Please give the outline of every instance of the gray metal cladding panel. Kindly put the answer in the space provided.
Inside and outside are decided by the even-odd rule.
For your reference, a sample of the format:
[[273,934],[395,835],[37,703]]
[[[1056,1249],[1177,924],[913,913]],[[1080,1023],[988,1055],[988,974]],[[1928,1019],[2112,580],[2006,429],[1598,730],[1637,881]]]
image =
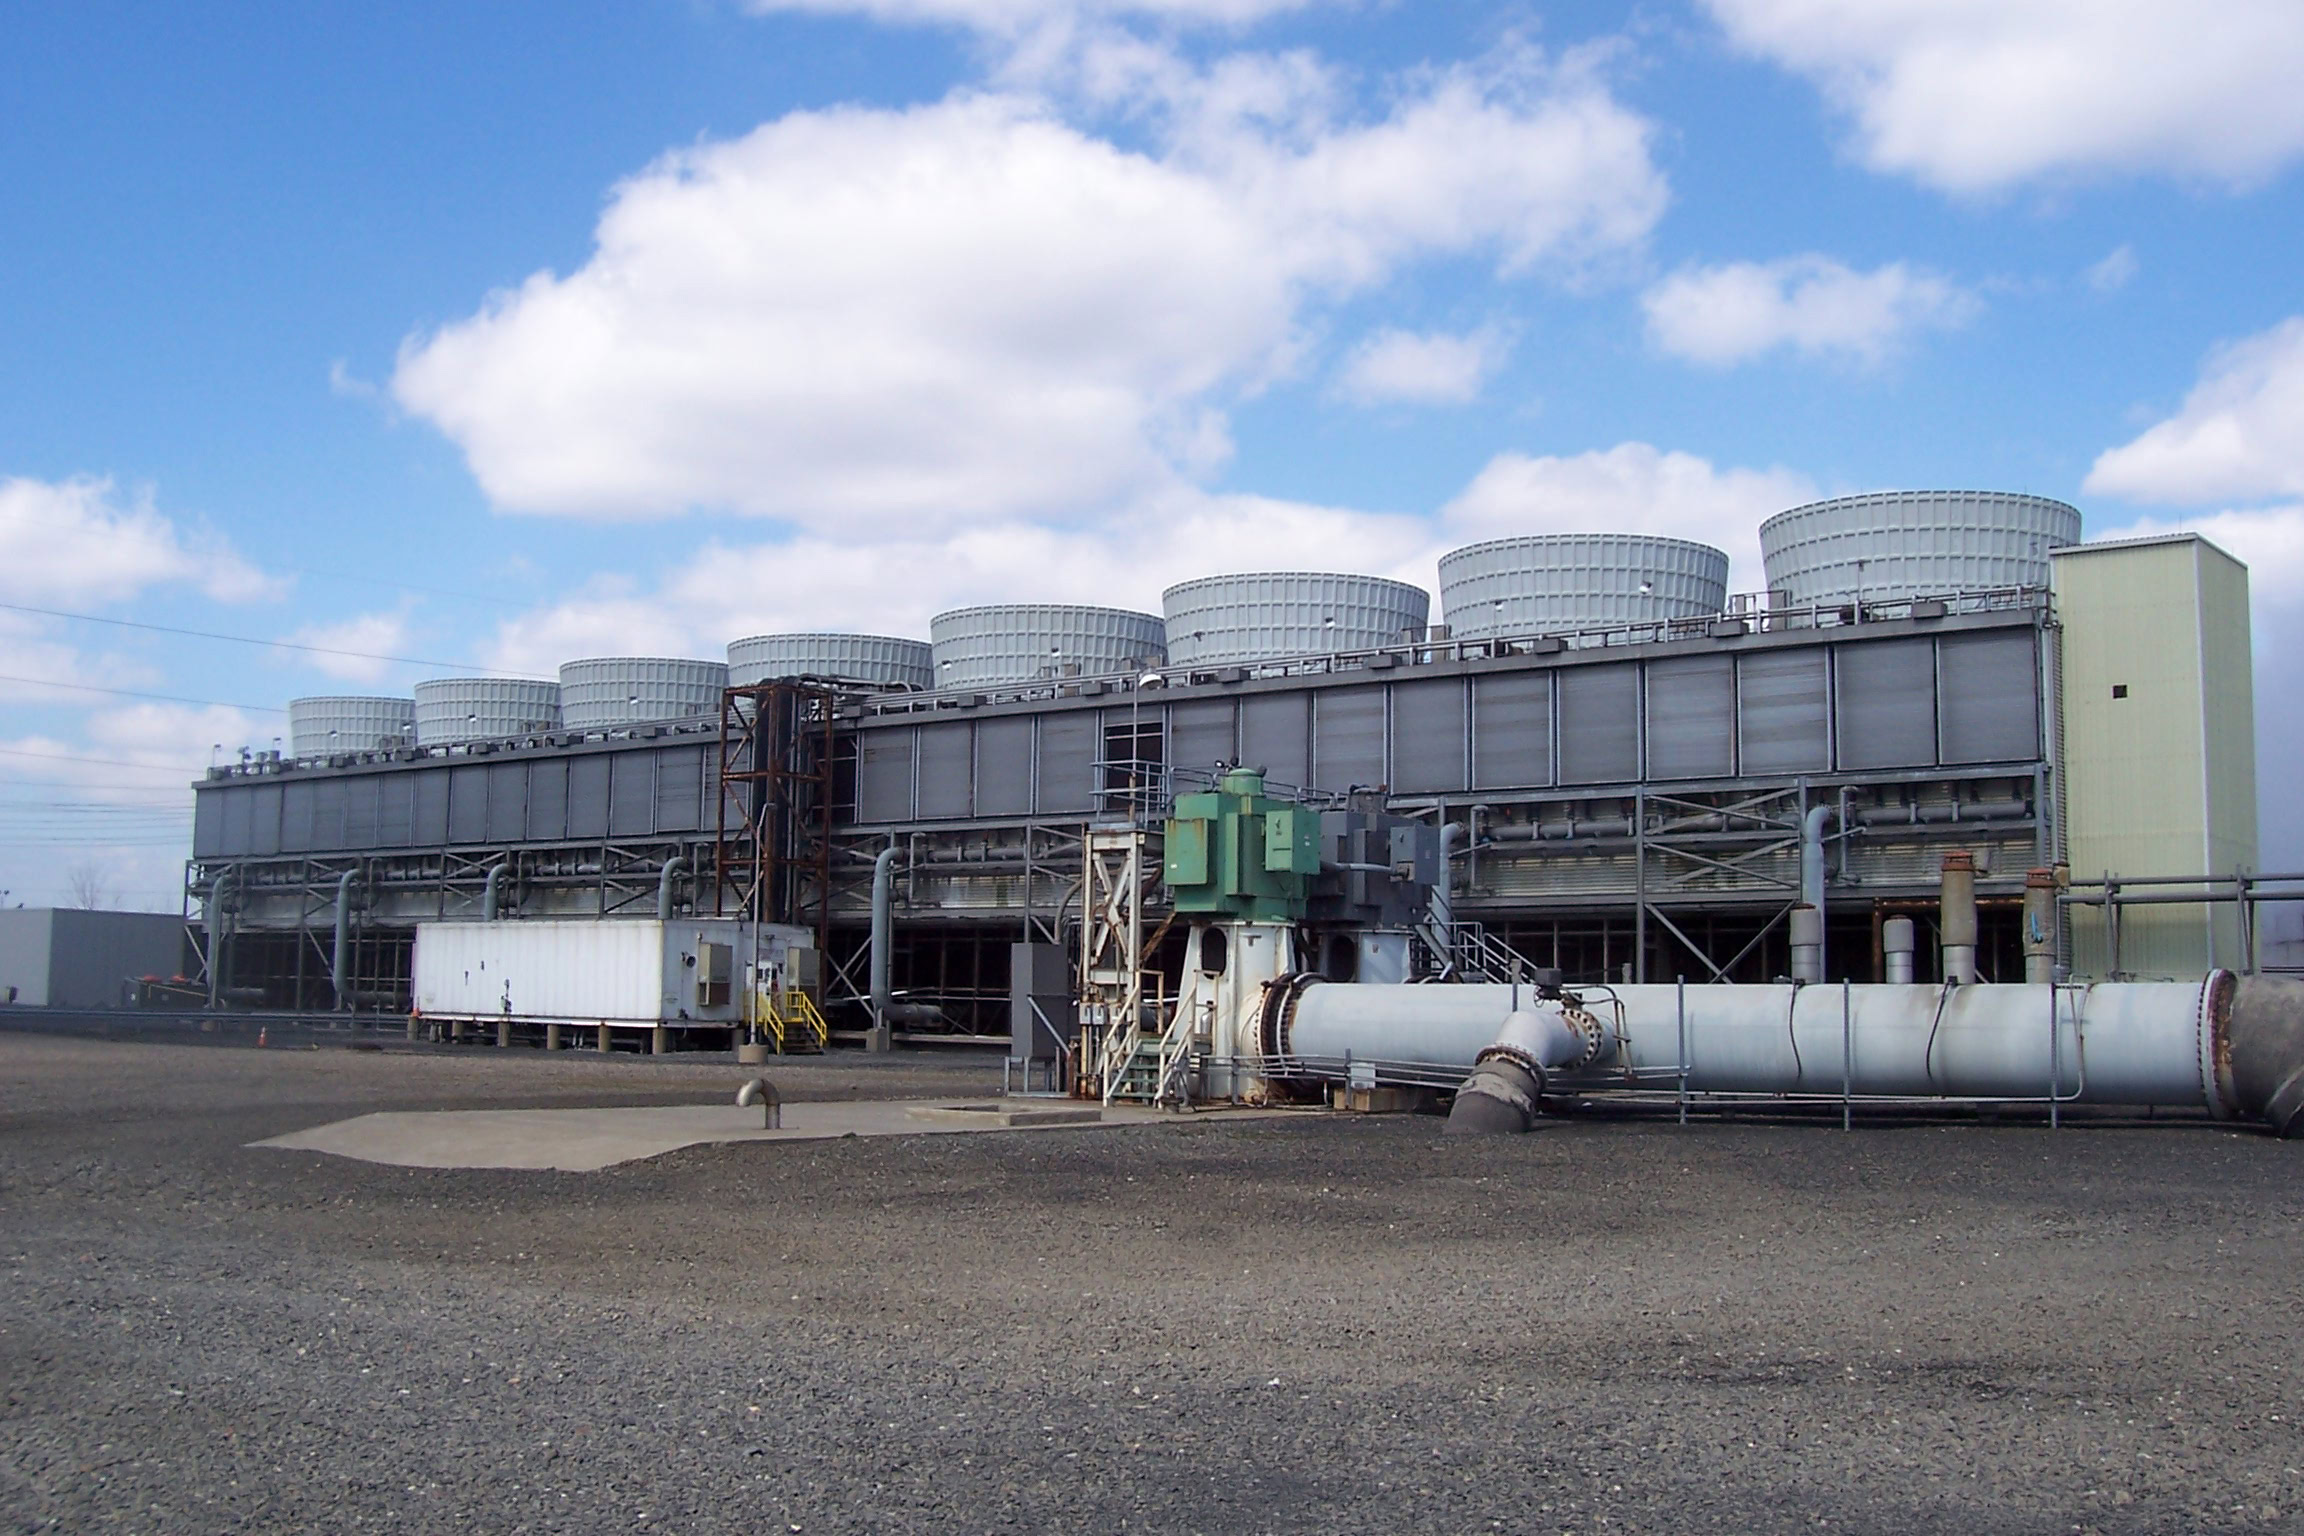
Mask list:
[[342,779],[322,779],[315,783],[311,846],[314,851],[339,851],[345,848],[346,809],[349,797],[347,781]]
[[1241,757],[1242,766],[1262,769],[1271,782],[1303,786],[1309,781],[1309,693],[1296,692],[1250,695],[1242,700]]
[[1939,727],[1941,760],[1950,763],[1979,763],[2036,759],[2040,751],[2039,692],[2033,631],[2028,629],[1941,636],[1938,640]]
[[1823,646],[1749,653],[1738,659],[1737,702],[1741,768],[1747,774],[1823,771],[1830,768],[1829,657]]
[[415,786],[413,844],[418,847],[438,847],[447,844],[449,817],[449,773],[435,767],[414,772]]
[[227,848],[224,835],[225,810],[228,798],[239,791],[214,789],[196,792],[194,804],[193,853],[196,858],[209,858],[240,850]]
[[1934,762],[1936,752],[1934,646],[1932,639],[1916,638],[1848,644],[1835,647],[1838,766],[1844,770],[1921,766]]
[[1231,763],[1238,759],[1237,705],[1231,698],[1177,702],[1169,708],[1167,755],[1170,765],[1209,771],[1218,762]]
[[377,846],[385,848],[407,848],[414,842],[416,785],[420,776],[407,771],[380,776],[379,793],[379,816]]
[[1339,791],[1359,786],[1372,788],[1386,782],[1385,747],[1385,698],[1382,686],[1324,689],[1316,695],[1314,713],[1314,786]]
[[969,815],[973,775],[973,725],[963,720],[919,727],[918,813],[923,819],[962,817]]
[[570,764],[564,760],[541,759],[530,762],[524,823],[525,839],[540,842],[559,841],[567,835]]
[[1098,712],[1082,709],[1047,714],[1040,719],[1037,809],[1042,814],[1084,813],[1092,809],[1094,801],[1096,762],[1101,748]]
[[982,720],[976,727],[974,790],[974,811],[979,816],[1027,814],[1032,806],[1033,723],[1029,716]]
[[1466,718],[1466,690],[1462,680],[1449,679],[1398,684],[1392,689],[1392,788],[1399,793],[1457,792],[1467,787]]
[[857,736],[859,757],[856,776],[857,820],[865,822],[902,821],[912,816],[914,728],[862,731]]
[[647,836],[654,831],[655,803],[655,752],[641,750],[612,753],[613,767],[610,786],[608,834],[612,837]]
[[[317,790],[317,782],[309,780],[284,784],[279,848],[282,853],[308,852],[313,849],[314,806]],[[247,805],[233,806],[227,822],[228,836],[235,851],[246,852],[251,850]]]
[[525,837],[527,779],[527,763],[519,761],[490,764],[487,769],[486,842],[499,845],[520,842]]
[[655,829],[658,833],[701,830],[705,805],[704,782],[705,748],[698,746],[663,749],[656,753],[657,766]]
[[1640,778],[1639,664],[1624,662],[1562,669],[1558,675],[1560,779],[1563,784],[1627,782]]
[[568,765],[567,836],[571,839],[597,839],[608,835],[612,758],[606,754],[592,754],[571,759]]
[[1721,777],[1733,773],[1735,758],[1735,680],[1733,659],[1725,654],[1664,660],[1651,663],[1647,671],[1647,777],[1654,779]]
[[[221,792],[222,808],[221,844],[224,851],[235,857],[253,852],[253,816],[254,798],[251,789],[237,788]],[[309,793],[305,798],[307,828],[309,821]],[[310,785],[289,786],[309,791]],[[307,842],[293,851],[301,851]]]
[[364,775],[345,780],[346,794],[343,846],[355,850],[377,847],[381,808],[381,784],[379,775]]
[[485,842],[487,834],[487,767],[484,763],[454,766],[449,772],[448,841],[454,845]]
[[1473,683],[1473,763],[1475,788],[1547,787],[1554,782],[1552,763],[1552,672],[1538,671],[1479,677]]
[[280,836],[283,790],[279,784],[264,784],[245,792],[249,803],[250,822],[248,851],[258,855],[277,854],[280,850]]

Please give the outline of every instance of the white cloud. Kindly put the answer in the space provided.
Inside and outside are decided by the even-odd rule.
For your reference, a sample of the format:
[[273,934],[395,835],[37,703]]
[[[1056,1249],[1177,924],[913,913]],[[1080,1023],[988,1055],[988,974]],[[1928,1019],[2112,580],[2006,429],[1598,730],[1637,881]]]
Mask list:
[[1387,327],[1364,339],[1347,358],[1335,389],[1341,397],[1363,404],[1402,403],[1436,405],[1468,403],[1475,400],[1503,360],[1507,349],[1501,334],[1488,328],[1462,334],[1442,332],[1418,333]]
[[2114,173],[2165,173],[2244,186],[2269,176],[2304,151],[2304,7],[2291,0],[1919,0],[1705,0],[1737,47],[1808,77],[1851,120],[1857,153],[1874,170],[1902,173],[1951,192],[1990,192],[2037,178]]
[[1454,543],[1527,534],[1578,532],[1629,532],[1689,539],[1726,550],[1731,557],[1730,591],[1760,590],[1765,585],[1757,537],[1758,522],[1775,513],[1819,498],[1818,488],[1807,476],[1788,469],[1719,468],[1704,457],[1628,441],[1611,448],[1566,457],[1500,453],[1440,513]]
[[150,587],[174,583],[190,584],[222,601],[246,601],[269,594],[274,585],[213,534],[184,531],[157,510],[149,491],[122,498],[109,478],[77,477],[58,482],[15,477],[0,480],[0,594],[11,600],[37,604],[109,604],[131,600]]
[[1642,297],[1652,341],[1665,352],[1706,366],[1729,367],[1782,347],[1869,364],[1880,363],[1919,330],[1958,327],[1973,318],[1981,307],[1974,295],[1942,277],[1895,262],[1864,273],[1818,254],[1766,262],[1685,268],[1650,288]]
[[2083,279],[2090,289],[2099,294],[2110,294],[2125,288],[2139,272],[2140,265],[2131,245],[2123,244],[2083,271]]
[[2126,444],[2107,451],[2096,460],[2083,486],[2088,492],[2153,503],[2196,506],[2218,501],[2304,496],[2304,315],[2211,353],[2199,381],[2179,411]]
[[330,677],[356,682],[376,683],[398,670],[401,664],[381,658],[408,654],[411,604],[403,604],[399,609],[355,615],[333,623],[305,626],[288,637],[293,644],[316,648],[299,654],[299,661]]
[[1318,83],[1274,87],[1291,69],[1239,66],[1164,81],[1153,150],[1124,149],[1065,122],[1039,97],[967,93],[911,111],[796,112],[739,139],[677,152],[615,190],[588,263],[565,277],[541,272],[468,319],[406,343],[391,385],[397,401],[456,440],[491,499],[506,509],[614,518],[665,515],[698,505],[778,518],[803,529],[912,535],[971,524],[1086,517],[1212,469],[1228,449],[1224,407],[1291,367],[1310,307],[1366,288],[1426,256],[1485,256],[1509,272],[1574,271],[1640,244],[1665,205],[1664,185],[1648,154],[1649,124],[1614,100],[1589,57],[1554,63],[1520,51],[1401,82],[1395,106],[1375,121],[1335,122],[1320,111]]

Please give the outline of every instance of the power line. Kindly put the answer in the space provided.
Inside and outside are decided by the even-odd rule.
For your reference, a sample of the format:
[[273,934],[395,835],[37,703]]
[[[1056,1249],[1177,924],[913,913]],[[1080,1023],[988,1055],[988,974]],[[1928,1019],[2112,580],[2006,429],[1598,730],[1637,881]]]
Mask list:
[[0,748],[0,755],[14,756],[49,761],[77,762],[120,767],[147,772],[195,774],[201,772],[200,768],[161,764],[145,764],[122,760],[57,753],[36,752],[23,749]]
[[527,675],[479,666],[471,662],[401,656],[198,630],[1,602],[0,610],[73,621],[101,624],[181,637],[197,638],[305,653],[447,669],[509,677],[521,677]]
[[284,708],[142,692],[78,683],[0,674],[0,681],[141,699],[195,705],[231,708],[247,711],[279,714],[286,713]]

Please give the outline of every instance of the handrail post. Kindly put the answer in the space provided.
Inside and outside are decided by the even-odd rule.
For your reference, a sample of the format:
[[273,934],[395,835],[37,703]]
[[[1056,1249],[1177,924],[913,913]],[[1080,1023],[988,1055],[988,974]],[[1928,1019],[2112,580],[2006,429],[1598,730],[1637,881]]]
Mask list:
[[1844,1133],[1852,1129],[1852,989],[1850,980],[1844,977],[1843,986],[1843,1127]]
[[1685,974],[1676,979],[1677,1028],[1678,1034],[1678,1123],[1685,1127],[1688,1117],[1688,1080],[1690,1067],[1685,999]]

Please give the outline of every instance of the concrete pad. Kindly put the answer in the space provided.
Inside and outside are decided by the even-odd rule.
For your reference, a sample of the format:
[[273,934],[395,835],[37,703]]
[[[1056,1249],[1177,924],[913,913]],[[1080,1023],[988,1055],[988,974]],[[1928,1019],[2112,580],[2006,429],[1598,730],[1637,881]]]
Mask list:
[[1063,1126],[1155,1123],[1176,1118],[1141,1106],[1100,1107],[1049,1103],[1005,1105],[999,1101],[895,1101],[783,1104],[780,1129],[764,1130],[762,1110],[731,1105],[373,1113],[253,1143],[255,1147],[321,1152],[383,1164],[412,1167],[592,1171],[698,1144],[1057,1128]]
[[956,1129],[1013,1128],[1102,1122],[1106,1112],[1101,1107],[1084,1105],[1061,1107],[1047,1106],[1027,1107],[997,1101],[954,1105],[915,1105],[907,1108],[908,1118],[935,1126]]

